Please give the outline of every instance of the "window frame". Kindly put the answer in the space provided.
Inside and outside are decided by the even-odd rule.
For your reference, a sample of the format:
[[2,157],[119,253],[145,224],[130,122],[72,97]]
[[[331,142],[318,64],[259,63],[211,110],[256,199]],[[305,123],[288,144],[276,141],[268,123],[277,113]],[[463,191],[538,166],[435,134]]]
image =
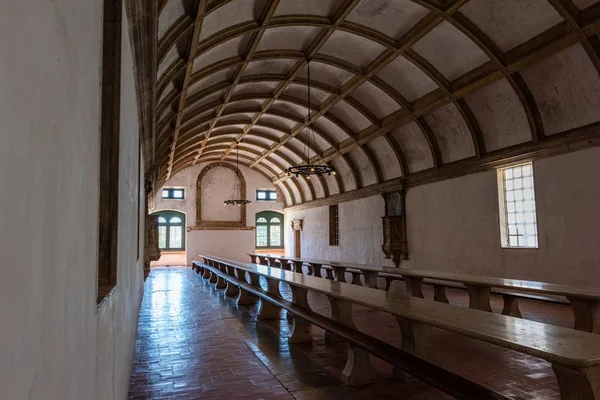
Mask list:
[[339,204],[329,205],[329,246],[339,246],[340,239],[339,222]]
[[[524,162],[503,167],[497,169],[498,200],[499,208],[500,236],[500,244],[503,249],[522,249],[535,250],[540,248],[535,187],[535,178],[533,162]],[[506,185],[506,172],[515,168],[525,166],[530,166],[531,170],[531,188],[522,188],[531,190],[531,199],[512,200],[508,200],[509,192],[522,189],[520,188],[507,190]],[[533,202],[533,208],[530,212],[524,210],[519,213],[524,214],[528,212],[533,213],[533,222],[525,222],[519,223],[526,229],[528,225],[533,225],[535,232],[534,234],[519,234],[518,229],[516,234],[510,234],[511,225],[517,225],[517,223],[510,223],[509,214],[515,214],[515,219],[519,212],[511,213],[508,212],[508,202],[514,202],[516,207],[517,202],[525,203],[527,201]],[[519,246],[518,241],[520,236],[524,240],[531,236],[535,237],[535,246],[525,244]],[[510,237],[517,237],[517,245],[510,245]]]
[[[166,236],[165,241],[167,247],[158,249],[162,252],[178,252],[185,251],[185,239],[186,234],[185,229],[185,214],[177,211],[172,211],[167,210],[163,211],[159,211],[153,214],[155,216],[164,218],[166,222],[158,222],[159,230],[161,226],[166,226]],[[170,246],[170,233],[171,227],[181,227],[182,236],[181,239],[182,247],[174,248]],[[170,221],[173,217],[177,217],[181,219],[181,223],[171,223]],[[159,236],[157,241],[160,242],[160,233],[158,233]]]
[[[278,195],[276,190],[266,189],[257,189],[256,192],[256,201],[265,202],[278,202]],[[263,199],[259,198],[259,193],[263,193],[265,194],[265,198]],[[270,196],[270,194],[275,194],[275,198],[273,200]]]
[[[255,249],[284,249],[284,231],[283,227],[284,223],[284,215],[278,212],[272,211],[263,211],[255,214]],[[258,246],[258,226],[267,226],[267,246]],[[280,246],[271,246],[271,226],[280,226]],[[270,219],[275,218],[279,218],[280,222],[278,223],[272,223]],[[261,218],[265,218],[267,222],[257,222]]]
[[[185,188],[174,187],[171,187],[167,188],[163,188],[162,191],[162,199],[165,200],[185,200]],[[182,193],[182,197],[175,197],[174,194],[175,191],[181,191]],[[166,190],[168,192],[168,196],[166,197],[165,198],[164,194]]]

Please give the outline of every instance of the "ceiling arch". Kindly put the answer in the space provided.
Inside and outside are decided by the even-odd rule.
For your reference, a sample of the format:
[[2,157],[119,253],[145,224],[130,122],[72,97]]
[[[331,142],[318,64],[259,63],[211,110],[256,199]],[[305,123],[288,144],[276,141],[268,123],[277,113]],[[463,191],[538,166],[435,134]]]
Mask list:
[[[240,156],[249,167],[259,170],[280,188],[291,205],[342,192],[369,187],[397,178],[408,179],[423,173],[444,175],[444,170],[456,164],[476,163],[517,148],[525,151],[550,141],[552,137],[600,120],[593,112],[600,103],[600,1],[571,0],[347,0],[163,0],[160,4],[157,45],[157,110],[155,151],[159,185],[167,180],[177,171],[208,159],[229,160],[240,140]],[[308,181],[285,175],[284,170],[296,161],[306,145],[312,161],[330,163],[340,169],[338,176]],[[311,57],[311,85],[314,91],[311,101],[312,127],[318,139],[309,144],[303,134],[308,106],[306,95],[306,58]],[[562,73],[548,73],[548,68],[563,69]],[[586,103],[570,112],[578,101]]]

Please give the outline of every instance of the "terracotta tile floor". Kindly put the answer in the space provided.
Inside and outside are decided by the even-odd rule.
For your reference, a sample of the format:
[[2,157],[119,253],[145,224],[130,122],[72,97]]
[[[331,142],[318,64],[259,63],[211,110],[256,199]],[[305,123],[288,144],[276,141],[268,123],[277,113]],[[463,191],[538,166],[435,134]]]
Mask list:
[[[372,363],[378,374],[377,383],[361,387],[346,387],[339,380],[347,356],[344,344],[325,345],[322,330],[312,327],[313,345],[288,345],[287,340],[290,326],[284,311],[279,321],[256,321],[257,306],[236,307],[234,300],[226,297],[189,268],[166,268],[153,268],[147,283],[140,313],[136,350],[130,384],[129,399],[230,399],[235,398],[258,399],[446,399],[446,395],[418,381],[401,383],[392,379],[390,366],[372,357]],[[434,333],[435,362],[442,367],[517,399],[559,399],[558,386],[548,362],[436,329]],[[363,331],[395,345],[400,343],[399,331],[392,317],[357,306],[354,311],[356,325]],[[521,309],[527,318],[565,326],[572,326],[571,310],[567,306],[522,300]],[[329,303],[323,295],[311,295],[309,301],[314,310],[329,316]],[[465,292],[447,291],[452,304],[465,305],[469,302]],[[501,298],[494,298],[492,305],[495,311],[502,310]],[[282,294],[291,297],[289,289],[281,287]],[[426,298],[432,298],[432,292],[426,287]]]

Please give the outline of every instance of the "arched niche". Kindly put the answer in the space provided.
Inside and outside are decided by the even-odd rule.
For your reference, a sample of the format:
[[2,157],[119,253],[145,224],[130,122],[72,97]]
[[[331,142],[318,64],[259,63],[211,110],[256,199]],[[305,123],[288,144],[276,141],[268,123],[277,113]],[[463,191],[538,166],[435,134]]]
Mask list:
[[[239,198],[246,198],[246,182],[244,177],[240,170],[231,164],[224,162],[214,162],[203,168],[199,174],[197,180],[196,205],[196,228],[220,228],[224,229],[231,228],[246,228],[246,205],[240,205],[240,216],[239,220],[231,221],[224,221],[204,220],[202,216],[202,209],[203,203],[202,199],[203,191],[210,190],[210,188],[203,185],[203,180],[209,172],[217,168],[226,168],[234,173],[239,181],[240,185],[240,189]],[[222,206],[225,207],[237,207],[235,206]]]

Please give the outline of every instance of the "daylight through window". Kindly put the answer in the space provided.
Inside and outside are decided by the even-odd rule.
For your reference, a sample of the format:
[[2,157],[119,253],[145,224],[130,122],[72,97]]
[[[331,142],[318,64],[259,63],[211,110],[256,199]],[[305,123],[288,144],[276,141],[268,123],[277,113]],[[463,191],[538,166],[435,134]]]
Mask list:
[[533,167],[532,162],[498,170],[498,176],[501,232],[502,247],[513,248],[538,248],[537,224],[533,171]]
[[256,248],[283,248],[283,217],[280,213],[266,211],[268,212],[261,212],[256,214]]
[[158,216],[158,241],[159,249],[165,251],[177,251],[184,250],[185,246],[185,235],[184,231],[185,221],[185,217],[183,213],[172,211],[165,211],[156,213]]

